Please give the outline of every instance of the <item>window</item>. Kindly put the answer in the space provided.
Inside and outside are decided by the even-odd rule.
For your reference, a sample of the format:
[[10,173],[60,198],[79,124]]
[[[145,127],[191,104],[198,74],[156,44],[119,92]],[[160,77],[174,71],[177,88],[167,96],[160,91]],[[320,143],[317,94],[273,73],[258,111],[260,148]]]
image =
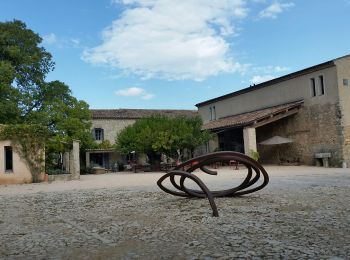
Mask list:
[[320,88],[320,95],[324,95],[325,93],[324,78],[323,76],[319,76]]
[[5,161],[5,171],[13,171],[13,154],[12,147],[10,146],[6,146],[4,147]]
[[213,120],[216,120],[216,110],[215,106],[212,107],[213,115]]
[[314,97],[316,96],[316,85],[315,78],[312,78],[310,79],[311,83],[311,96]]
[[210,121],[215,120],[216,120],[216,110],[215,106],[211,106],[210,108],[209,106],[209,117]]
[[348,86],[349,84],[349,83],[348,79],[343,79],[343,84],[344,86]]
[[101,128],[95,128],[94,131],[95,136],[95,140],[98,140],[103,141],[104,139],[104,130]]

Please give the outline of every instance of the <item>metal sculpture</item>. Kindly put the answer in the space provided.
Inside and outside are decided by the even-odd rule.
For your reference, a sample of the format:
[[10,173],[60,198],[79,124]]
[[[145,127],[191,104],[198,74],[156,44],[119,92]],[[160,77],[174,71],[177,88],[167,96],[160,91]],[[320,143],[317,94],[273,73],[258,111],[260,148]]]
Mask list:
[[[219,215],[214,199],[216,197],[233,197],[248,194],[259,190],[265,187],[269,181],[269,177],[266,171],[258,162],[246,155],[236,152],[217,152],[208,154],[191,159],[177,166],[164,175],[157,181],[157,185],[164,191],[175,196],[186,197],[208,198],[208,199],[213,212],[213,216],[218,217]],[[207,168],[207,166],[220,162],[230,161],[233,160],[244,165],[247,169],[247,175],[241,184],[233,188],[224,190],[210,191],[206,185],[202,182],[198,176],[191,173],[197,169],[199,169],[206,173],[212,175],[217,175],[217,172]],[[199,186],[200,190],[189,189],[184,184],[186,179],[190,179],[196,183]],[[170,178],[170,182],[176,190],[169,189],[162,184],[164,180],[169,177]],[[263,182],[259,185],[252,187],[253,185],[257,183],[261,175],[263,176]],[[175,176],[180,176],[179,184],[175,180]]]

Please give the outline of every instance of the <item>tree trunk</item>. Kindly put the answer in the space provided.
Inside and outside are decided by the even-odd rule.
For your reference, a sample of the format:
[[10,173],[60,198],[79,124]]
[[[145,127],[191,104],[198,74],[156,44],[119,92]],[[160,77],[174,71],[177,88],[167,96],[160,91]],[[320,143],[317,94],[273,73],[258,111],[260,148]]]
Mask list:
[[159,171],[160,169],[161,155],[152,151],[152,152],[147,153],[148,159],[149,157],[149,162],[151,166],[151,170],[154,171]]

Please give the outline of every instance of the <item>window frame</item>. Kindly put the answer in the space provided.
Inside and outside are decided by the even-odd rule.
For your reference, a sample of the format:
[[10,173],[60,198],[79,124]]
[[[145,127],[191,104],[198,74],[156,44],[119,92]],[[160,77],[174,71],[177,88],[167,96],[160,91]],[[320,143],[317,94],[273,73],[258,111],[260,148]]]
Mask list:
[[[102,128],[94,128],[94,137],[96,141],[104,141],[104,129]],[[99,138],[96,137],[100,136],[99,137]],[[98,133],[100,134],[97,134]]]
[[213,116],[213,120],[216,120],[216,107],[214,106],[212,106]]
[[316,97],[317,95],[316,81],[315,77],[311,77],[313,78],[310,78],[310,91],[311,97]]
[[325,95],[325,78],[323,74],[318,76],[319,82],[319,89],[320,91],[319,96],[321,96]]
[[212,121],[216,120],[217,116],[216,118],[216,107],[214,106],[210,106],[209,109],[209,120]]
[[[13,150],[12,146],[4,146],[4,169],[6,173],[13,172],[14,168],[13,161]],[[10,159],[8,159],[9,154],[10,152]]]

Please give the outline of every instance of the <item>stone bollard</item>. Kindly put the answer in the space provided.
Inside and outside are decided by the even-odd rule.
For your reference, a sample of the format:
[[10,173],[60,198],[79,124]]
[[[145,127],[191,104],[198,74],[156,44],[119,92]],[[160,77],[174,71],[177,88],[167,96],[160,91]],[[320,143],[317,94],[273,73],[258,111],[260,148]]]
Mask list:
[[80,141],[77,140],[73,140],[73,147],[70,153],[70,172],[72,175],[72,179],[75,180],[81,179],[80,178]]

